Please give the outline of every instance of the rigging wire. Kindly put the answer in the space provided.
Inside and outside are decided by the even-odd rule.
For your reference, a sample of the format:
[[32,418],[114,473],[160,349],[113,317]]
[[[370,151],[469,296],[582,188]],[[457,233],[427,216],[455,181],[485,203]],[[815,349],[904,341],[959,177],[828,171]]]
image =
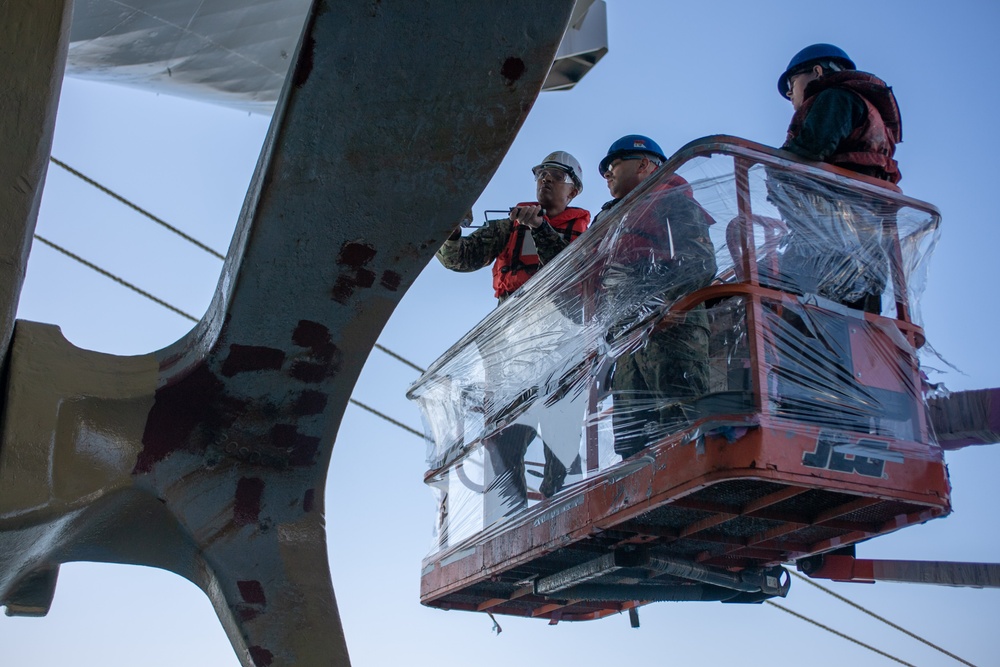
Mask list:
[[425,437],[423,433],[398,421],[355,399],[351,398],[349,402],[355,405],[406,431],[415,435],[423,440]]
[[120,195],[56,158],[50,156],[50,161],[87,183],[136,211],[182,238],[221,260],[225,259],[224,255],[187,234]]
[[853,601],[814,581],[810,578],[789,569],[789,573],[843,602],[905,634],[910,637],[917,640],[938,651],[969,667],[976,667],[974,664],[954,654],[914,633],[909,631]]
[[[58,159],[50,156],[50,161],[90,185],[96,188],[120,202],[208,253],[221,260],[225,260],[225,256],[175,227],[121,195],[115,192]],[[90,267],[103,273],[118,282],[146,296],[191,320],[197,322],[196,318],[155,298],[123,280],[101,270],[47,241],[43,241]],[[374,347],[417,371],[423,373],[425,369],[380,344],[376,343]]]
[[774,607],[831,633],[874,652],[907,667],[916,667],[916,666],[861,641],[812,619],[801,614],[769,600],[765,600],[766,603]]
[[417,371],[421,373],[424,373],[426,369],[422,368],[389,349],[377,343],[374,346],[374,347],[405,364]]
[[194,322],[199,321],[195,317],[141,289],[133,284],[106,270],[88,261],[42,236],[36,233],[33,237],[44,244],[114,281],[150,300]]

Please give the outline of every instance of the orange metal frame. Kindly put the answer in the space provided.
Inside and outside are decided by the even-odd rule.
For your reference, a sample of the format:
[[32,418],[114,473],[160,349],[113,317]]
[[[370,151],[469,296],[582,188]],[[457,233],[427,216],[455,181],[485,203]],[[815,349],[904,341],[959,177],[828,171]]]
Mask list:
[[[765,394],[775,354],[767,355],[771,334],[766,323],[764,302],[798,304],[797,298],[758,284],[747,171],[754,162],[766,161],[840,180],[849,178],[861,188],[885,190],[888,185],[836,169],[801,165],[784,154],[725,136],[696,142],[681,150],[665,168],[672,169],[692,156],[723,152],[735,156],[739,213],[740,274],[746,282],[717,285],[695,292],[673,307],[678,310],[732,296],[742,297],[746,305],[753,397],[752,408],[739,414],[712,416],[511,519],[502,526],[424,560],[420,601],[434,607],[547,618],[551,621],[595,619],[644,604],[646,600],[584,600],[536,594],[532,581],[614,550],[651,547],[685,561],[730,572],[776,565],[822,553],[950,513],[950,491],[943,459],[929,441],[925,410],[916,408],[916,441],[910,442],[825,426],[804,424],[770,413]],[[896,225],[891,220],[884,230],[892,245],[891,269],[898,320],[864,313],[865,322],[896,325],[915,349],[923,342],[922,331],[910,321]],[[877,460],[835,453],[830,445],[831,436],[841,443],[873,443],[889,454]],[[741,434],[730,440],[711,431],[690,441],[708,421],[744,424]],[[596,432],[588,431],[588,471],[596,466]],[[916,359],[909,359],[910,388],[921,387]],[[927,206],[895,194],[905,205]]]

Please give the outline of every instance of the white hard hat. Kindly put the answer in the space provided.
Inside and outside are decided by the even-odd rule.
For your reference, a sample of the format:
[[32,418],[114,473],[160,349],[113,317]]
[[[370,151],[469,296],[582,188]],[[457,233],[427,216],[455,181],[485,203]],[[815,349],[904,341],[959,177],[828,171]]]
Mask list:
[[532,168],[532,173],[537,175],[538,171],[547,168],[557,168],[569,174],[579,191],[582,192],[583,186],[580,164],[576,158],[567,152],[563,151],[555,151],[546,156],[540,164]]

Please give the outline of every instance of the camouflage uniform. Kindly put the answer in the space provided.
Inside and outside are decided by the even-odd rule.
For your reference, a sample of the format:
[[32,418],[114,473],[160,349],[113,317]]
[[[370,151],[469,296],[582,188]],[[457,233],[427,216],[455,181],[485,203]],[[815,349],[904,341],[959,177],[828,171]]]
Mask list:
[[[629,308],[628,314],[616,322],[608,334],[631,329],[634,321],[641,322],[680,297],[710,284],[717,270],[714,249],[707,229],[713,220],[693,199],[685,181],[675,176],[634,204],[623,223],[605,273],[604,283],[626,286],[621,290],[611,289],[613,298],[629,294],[625,304],[617,304],[614,309]],[[611,383],[614,400],[613,422],[616,453],[628,457],[683,425],[692,417],[689,401],[708,392],[708,321],[704,306],[699,305],[686,313],[662,317],[639,350],[622,355],[617,359]]]
[[[497,260],[509,242],[512,235],[517,231],[515,225],[509,218],[488,221],[486,225],[468,236],[445,241],[436,255],[442,265],[451,270],[462,272],[471,272],[484,268]],[[550,261],[569,244],[569,240],[545,221],[538,229],[532,230],[524,229],[524,234],[530,234],[536,248],[539,260],[543,264]],[[496,294],[501,303],[506,298],[507,294]]]
[[651,334],[642,349],[617,359],[611,386],[614,396],[613,424],[615,437],[614,451],[626,458],[673,431],[683,427],[694,415],[685,402],[708,392],[708,354],[709,332],[704,306],[699,305],[679,321],[666,320],[666,327]]

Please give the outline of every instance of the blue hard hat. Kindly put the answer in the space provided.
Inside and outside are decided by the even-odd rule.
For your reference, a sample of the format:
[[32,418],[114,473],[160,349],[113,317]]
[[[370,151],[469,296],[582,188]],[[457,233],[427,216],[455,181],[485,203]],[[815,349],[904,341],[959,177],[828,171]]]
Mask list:
[[628,155],[641,154],[648,154],[656,157],[663,162],[667,159],[658,144],[648,137],[641,135],[626,135],[613,143],[608,150],[607,154],[600,163],[599,170],[602,178],[606,172],[608,165],[617,158]]
[[778,90],[782,97],[786,97],[789,89],[788,79],[797,72],[808,68],[811,64],[826,61],[834,61],[849,70],[856,70],[856,65],[844,51],[835,45],[820,43],[805,47],[793,56],[786,69],[778,79]]

